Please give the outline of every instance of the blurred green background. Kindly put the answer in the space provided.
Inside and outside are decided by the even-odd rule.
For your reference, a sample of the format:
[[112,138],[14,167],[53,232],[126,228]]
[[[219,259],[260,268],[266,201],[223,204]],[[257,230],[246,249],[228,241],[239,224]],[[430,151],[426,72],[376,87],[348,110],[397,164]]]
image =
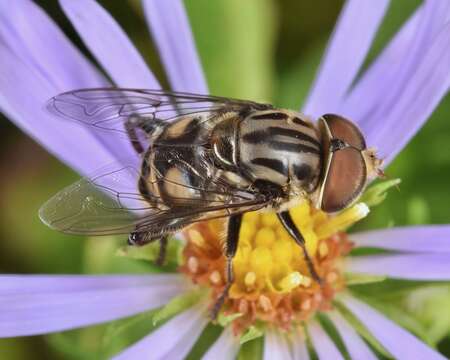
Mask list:
[[[236,0],[188,0],[186,5],[211,92],[218,95],[238,97],[271,102],[279,106],[298,109],[305,97],[312,81],[327,40],[344,1],[318,0],[314,1]],[[90,239],[59,234],[50,230],[40,223],[37,214],[40,205],[58,190],[76,180],[78,176],[17,129],[13,124],[2,117],[0,137],[0,269],[2,273],[88,273],[145,271],[142,265],[113,257],[117,239]],[[450,169],[450,100],[447,96],[420,132],[387,170],[390,177],[403,179],[400,191],[392,190],[384,203],[375,209],[358,228],[373,228],[400,225],[450,222],[450,193],[449,189]],[[450,289],[445,283],[427,287],[415,287],[412,295],[395,297],[402,310],[396,312],[400,322],[449,355],[450,351]],[[68,336],[62,335],[0,340],[0,359],[56,359],[87,358],[96,351],[104,327],[98,326],[86,330],[70,332]],[[167,84],[158,55],[150,39],[143,15],[138,1],[105,1],[100,1],[124,28],[163,84]],[[369,55],[368,64],[420,1],[396,0],[391,6]],[[60,10],[56,0],[37,1],[57,22],[71,39],[89,56],[76,34]],[[386,295],[381,288],[379,299]]]

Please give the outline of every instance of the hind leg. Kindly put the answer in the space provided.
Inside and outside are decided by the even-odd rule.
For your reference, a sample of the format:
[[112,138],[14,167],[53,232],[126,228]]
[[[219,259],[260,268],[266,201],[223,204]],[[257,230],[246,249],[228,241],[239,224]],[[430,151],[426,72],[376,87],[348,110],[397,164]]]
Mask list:
[[159,266],[163,266],[165,262],[166,258],[168,241],[168,236],[164,236],[160,238],[160,244],[159,253],[157,258],[155,262],[155,264]]
[[143,246],[152,242],[159,240],[160,244],[159,254],[155,261],[156,265],[160,266],[164,265],[167,251],[168,235],[164,235],[160,237],[151,237],[149,233],[145,232],[138,232],[136,231],[129,234],[128,243],[131,246]]
[[[191,211],[181,207],[178,211],[179,217],[174,219],[164,220],[157,225],[157,227],[145,228],[137,226],[135,230],[128,235],[128,245],[133,246],[143,246],[155,241],[160,241],[160,247],[159,254],[155,262],[158,266],[164,264],[167,250],[168,238],[171,235],[181,230],[186,226],[190,224],[194,221],[195,217],[191,216],[186,216],[186,213]],[[175,209],[171,211],[175,213]]]

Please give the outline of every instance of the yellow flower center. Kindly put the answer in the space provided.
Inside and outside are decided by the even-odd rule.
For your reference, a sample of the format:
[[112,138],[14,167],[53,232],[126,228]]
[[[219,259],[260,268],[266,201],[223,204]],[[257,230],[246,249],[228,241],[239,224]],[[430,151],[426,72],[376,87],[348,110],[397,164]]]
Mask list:
[[[336,291],[342,290],[345,284],[340,267],[339,259],[351,250],[352,245],[343,231],[368,214],[368,207],[361,202],[333,217],[315,209],[306,202],[290,211],[295,223],[305,238],[307,249],[314,263],[317,272],[324,281],[322,287],[311,278],[301,249],[288,234],[274,213],[251,212],[244,215],[239,236],[239,245],[233,264],[235,279],[222,310],[226,314],[241,313],[233,322],[236,332],[241,332],[258,321],[268,322],[287,329],[295,322],[304,321],[316,311],[330,309],[332,300]],[[181,270],[192,278],[194,282],[211,288],[213,301],[221,294],[226,282],[225,271],[225,258],[223,254],[223,243],[226,233],[224,220],[213,220],[193,225],[185,231],[187,243],[183,253],[185,259]]]

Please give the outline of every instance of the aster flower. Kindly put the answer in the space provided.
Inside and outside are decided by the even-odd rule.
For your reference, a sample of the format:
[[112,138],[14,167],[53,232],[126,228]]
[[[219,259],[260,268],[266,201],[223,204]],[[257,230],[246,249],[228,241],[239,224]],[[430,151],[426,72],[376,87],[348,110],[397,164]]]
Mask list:
[[[297,226],[301,229],[319,272],[326,282],[323,288],[311,281],[298,251],[271,214],[245,214],[235,266],[236,280],[219,321],[224,330],[203,356],[207,359],[234,358],[241,343],[264,335],[263,358],[307,359],[312,348],[320,359],[340,359],[345,354],[354,359],[376,358],[375,352],[398,358],[440,359],[444,357],[360,299],[350,286],[352,282],[373,281],[386,277],[411,280],[450,280],[448,226],[431,226],[387,229],[362,233],[346,233],[348,227],[368,214],[369,208],[383,198],[383,186],[370,189],[358,204],[332,218],[306,204],[292,210]],[[3,275],[0,279],[0,336],[8,337],[50,333],[114,320],[161,307],[152,317],[161,326],[117,355],[118,359],[143,358],[185,358],[209,322],[207,308],[224,284],[223,263],[219,240],[223,222],[198,223],[184,232],[187,245],[182,249],[180,274],[79,276]],[[403,26],[370,67],[355,81],[389,2],[349,0],[343,9],[303,112],[316,117],[325,112],[339,113],[356,121],[365,134],[368,143],[377,146],[389,163],[427,119],[449,88],[450,39],[449,2],[435,0],[425,2]],[[52,117],[42,109],[44,103],[55,94],[72,89],[111,85],[68,40],[39,7],[27,0],[18,0],[0,4],[0,110],[59,158],[82,174],[87,174],[131,151],[128,143]],[[60,0],[61,6],[87,47],[116,86],[159,89],[159,84],[113,18],[93,0]],[[144,10],[173,90],[206,93],[207,88],[183,6],[179,1],[142,0]],[[374,248],[387,250],[367,255],[348,255],[353,248]],[[342,343],[337,345],[325,323],[331,324]],[[133,256],[152,257],[152,247],[148,251]]]

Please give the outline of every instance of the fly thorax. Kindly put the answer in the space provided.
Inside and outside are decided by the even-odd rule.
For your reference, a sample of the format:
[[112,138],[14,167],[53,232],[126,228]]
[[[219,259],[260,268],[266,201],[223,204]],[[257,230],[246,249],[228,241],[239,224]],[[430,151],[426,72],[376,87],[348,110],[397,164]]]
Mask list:
[[239,163],[236,144],[237,140],[237,130],[239,119],[234,113],[225,118],[217,124],[211,132],[210,143],[216,164],[220,169],[235,171],[238,163]]
[[292,193],[301,192],[305,192],[309,194],[313,192],[318,186],[320,178],[321,170],[321,156],[314,156],[302,155],[291,159],[290,174],[290,187]]
[[296,122],[293,121],[293,114],[281,111],[266,111],[250,115],[240,123],[240,155],[241,163],[245,165],[254,178],[267,180],[284,187],[289,186],[294,192],[311,192],[316,188],[319,180],[321,165],[321,145],[316,131],[311,124],[298,118]]

